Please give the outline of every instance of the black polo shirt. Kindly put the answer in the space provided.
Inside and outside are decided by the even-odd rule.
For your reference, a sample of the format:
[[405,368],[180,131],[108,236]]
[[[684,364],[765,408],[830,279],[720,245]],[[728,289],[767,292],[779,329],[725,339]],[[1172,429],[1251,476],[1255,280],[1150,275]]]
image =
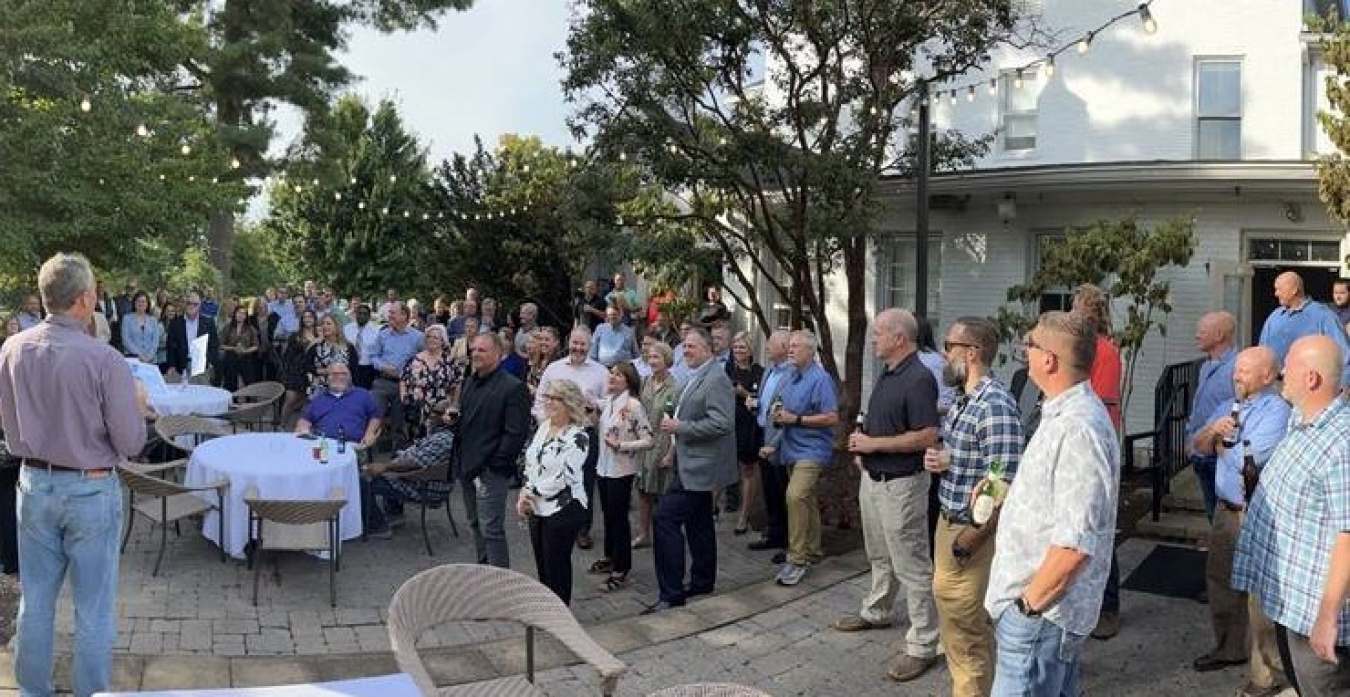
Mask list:
[[[866,433],[871,436],[888,437],[939,425],[941,420],[937,409],[938,387],[933,375],[914,352],[900,362],[894,369],[884,368],[872,391],[867,410],[865,422]],[[875,474],[908,476],[923,470],[923,452],[913,453],[875,453],[862,455],[864,469]]]

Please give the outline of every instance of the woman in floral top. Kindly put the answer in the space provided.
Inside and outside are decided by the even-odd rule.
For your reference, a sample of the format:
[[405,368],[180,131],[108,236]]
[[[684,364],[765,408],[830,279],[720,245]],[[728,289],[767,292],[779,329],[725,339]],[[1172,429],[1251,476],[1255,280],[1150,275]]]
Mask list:
[[627,586],[632,556],[629,511],[632,487],[638,468],[636,454],[653,447],[654,435],[642,405],[635,395],[640,392],[640,382],[632,363],[617,363],[609,372],[607,397],[602,400],[603,409],[598,427],[602,440],[596,467],[598,488],[604,516],[604,557],[596,561],[590,568],[591,573],[607,573],[609,578],[596,589],[606,593]]
[[517,514],[529,520],[529,530],[539,581],[556,593],[565,604],[570,603],[572,584],[572,547],[583,524],[588,503],[584,486],[583,469],[590,447],[590,440],[586,430],[585,399],[576,383],[566,379],[551,381],[544,404],[545,417],[525,451],[525,480],[516,504]]
[[448,336],[444,325],[431,325],[425,330],[423,349],[412,358],[404,369],[400,385],[400,397],[404,407],[413,441],[419,438],[426,432],[432,416],[432,407],[443,400],[448,399],[458,402],[457,394],[462,374],[457,364],[451,360],[445,349],[448,345]]
[[[639,529],[632,546],[636,549],[651,546],[653,513],[658,497],[664,494],[672,479],[674,474],[672,442],[670,437],[657,435],[652,448],[639,454],[639,468],[636,482],[639,494]],[[682,386],[670,371],[673,360],[673,352],[669,345],[658,341],[647,352],[646,359],[654,374],[642,385],[640,400],[650,420],[659,420],[667,401],[677,399]]]
[[307,354],[309,366],[309,386],[308,393],[311,397],[320,392],[327,390],[328,386],[327,375],[329,366],[340,361],[349,366],[357,364],[357,352],[354,346],[348,343],[335,318],[325,314],[319,322],[319,341],[310,346]]

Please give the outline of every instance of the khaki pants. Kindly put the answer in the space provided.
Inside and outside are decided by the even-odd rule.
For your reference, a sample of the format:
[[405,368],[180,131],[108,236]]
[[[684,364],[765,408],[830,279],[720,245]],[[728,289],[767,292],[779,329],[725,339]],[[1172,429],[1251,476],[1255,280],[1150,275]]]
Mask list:
[[993,624],[983,605],[994,554],[994,539],[992,535],[969,557],[959,562],[952,552],[952,544],[963,531],[972,530],[969,525],[955,524],[940,518],[935,535],[933,593],[938,615],[941,640],[953,684],[952,697],[982,697],[989,694],[993,684],[995,640]]
[[1232,511],[1221,504],[1216,507],[1210,535],[1206,567],[1206,584],[1215,640],[1214,657],[1226,661],[1250,660],[1249,681],[1259,687],[1270,687],[1281,683],[1282,667],[1278,652],[1275,627],[1263,614],[1253,598],[1230,587],[1234,553],[1244,514],[1239,511]]
[[787,561],[797,565],[803,565],[819,562],[823,557],[821,542],[821,520],[816,490],[823,468],[822,463],[811,461],[800,461],[793,465],[785,496],[788,532]]
[[863,601],[860,616],[871,622],[891,622],[895,597],[903,591],[911,627],[906,635],[906,654],[920,658],[935,657],[938,641],[938,628],[932,592],[933,570],[927,533],[928,489],[930,478],[924,471],[912,476],[877,483],[865,474],[860,478],[859,495],[865,546],[871,569],[871,587]]

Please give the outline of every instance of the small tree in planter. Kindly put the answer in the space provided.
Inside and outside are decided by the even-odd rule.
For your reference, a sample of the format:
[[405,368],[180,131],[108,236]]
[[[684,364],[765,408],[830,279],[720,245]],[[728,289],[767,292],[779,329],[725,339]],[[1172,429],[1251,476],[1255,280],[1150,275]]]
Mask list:
[[1133,379],[1138,356],[1149,333],[1156,328],[1161,336],[1166,336],[1166,315],[1171,313],[1170,282],[1158,278],[1159,271],[1170,266],[1184,267],[1190,262],[1196,247],[1193,218],[1183,217],[1161,222],[1147,229],[1134,218],[1117,221],[1100,220],[1083,229],[1069,230],[1065,238],[1051,242],[1042,249],[1039,269],[1028,282],[1008,289],[1007,300],[1015,305],[1001,307],[994,319],[1005,342],[1017,340],[1034,325],[1042,294],[1057,288],[1073,288],[1086,283],[1097,284],[1112,298],[1125,298],[1128,302],[1123,325],[1116,320],[1112,337],[1121,351],[1124,377],[1121,411],[1127,413],[1133,389]]

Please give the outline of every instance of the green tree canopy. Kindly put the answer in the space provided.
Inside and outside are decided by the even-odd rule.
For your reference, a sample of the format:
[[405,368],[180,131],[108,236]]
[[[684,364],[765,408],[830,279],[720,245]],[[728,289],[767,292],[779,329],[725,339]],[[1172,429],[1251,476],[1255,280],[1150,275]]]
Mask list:
[[[1020,4],[1010,0],[956,0],[940,3],[896,2],[892,0],[834,0],[804,3],[765,3],[742,0],[683,0],[641,4],[626,0],[580,0],[561,61],[566,72],[565,91],[579,105],[572,124],[580,134],[595,134],[598,148],[613,159],[621,154],[644,165],[646,176],[682,200],[677,212],[664,216],[689,222],[726,257],[745,262],[732,268],[747,287],[757,278],[794,311],[793,323],[818,327],[824,366],[843,381],[845,410],[856,409],[860,395],[866,326],[866,252],[875,228],[877,178],[883,174],[912,172],[906,137],[910,100],[918,90],[917,76],[939,83],[982,64],[993,49],[1020,32]],[[940,138],[935,160],[938,170],[968,164],[985,143],[949,133]],[[841,370],[835,359],[838,342],[827,314],[846,307],[845,364]],[[840,268],[846,277],[844,298],[831,298],[826,278]],[[758,297],[742,298],[765,331],[772,327]]]

